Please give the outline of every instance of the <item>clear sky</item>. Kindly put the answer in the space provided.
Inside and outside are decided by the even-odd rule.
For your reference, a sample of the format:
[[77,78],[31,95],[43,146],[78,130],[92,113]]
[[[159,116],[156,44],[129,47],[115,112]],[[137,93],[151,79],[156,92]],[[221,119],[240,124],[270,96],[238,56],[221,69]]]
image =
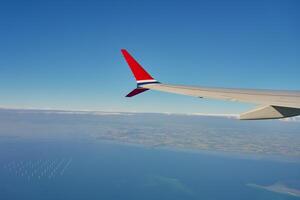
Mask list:
[[201,99],[151,91],[130,99],[123,97],[135,87],[134,80],[120,53],[120,48],[125,48],[160,82],[218,87],[259,88],[300,90],[300,1],[276,0],[227,1],[219,0],[195,1],[120,1],[91,1],[87,0],[77,1],[52,0],[46,1],[0,1],[0,107],[37,108],[46,108],[84,110],[163,112],[238,113],[248,109],[254,105]]

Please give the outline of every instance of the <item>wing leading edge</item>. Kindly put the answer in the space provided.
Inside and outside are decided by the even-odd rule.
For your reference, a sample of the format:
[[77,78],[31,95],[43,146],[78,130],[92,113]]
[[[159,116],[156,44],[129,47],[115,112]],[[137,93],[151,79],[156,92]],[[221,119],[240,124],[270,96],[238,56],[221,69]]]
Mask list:
[[[274,119],[290,117],[300,115],[300,91],[290,91],[268,90],[237,89],[223,88],[215,88],[201,87],[189,86],[166,84],[161,83],[157,81],[150,75],[141,66],[126,50],[122,50],[122,52],[137,81],[137,89],[155,90],[159,91],[179,94],[197,97],[202,98],[208,98],[249,103],[260,105],[259,107],[255,109],[242,114],[241,113],[240,119],[246,120],[261,119]],[[142,92],[138,92],[127,96],[131,97]]]

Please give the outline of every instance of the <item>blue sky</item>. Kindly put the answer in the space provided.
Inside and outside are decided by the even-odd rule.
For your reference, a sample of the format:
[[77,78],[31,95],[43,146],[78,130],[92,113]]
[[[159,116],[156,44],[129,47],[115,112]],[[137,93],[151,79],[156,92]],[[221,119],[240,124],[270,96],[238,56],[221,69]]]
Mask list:
[[47,108],[81,110],[160,112],[238,113],[248,109],[254,105],[201,99],[151,91],[130,99],[123,97],[136,86],[134,80],[120,53],[120,48],[125,48],[159,81],[169,83],[222,87],[281,89],[299,90],[300,80],[300,24],[299,1],[254,0],[248,1],[223,1],[219,0],[195,1],[85,1],[65,1],[61,0],[41,1],[12,1],[0,1],[0,107],[37,108]]

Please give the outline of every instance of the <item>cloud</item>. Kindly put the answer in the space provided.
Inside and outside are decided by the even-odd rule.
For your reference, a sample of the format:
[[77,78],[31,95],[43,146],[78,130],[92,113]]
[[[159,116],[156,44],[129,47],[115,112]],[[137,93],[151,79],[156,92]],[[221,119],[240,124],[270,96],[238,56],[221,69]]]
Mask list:
[[80,110],[62,110],[52,109],[46,108],[48,109],[27,108],[5,108],[1,107],[0,110],[15,111],[13,112],[22,113],[33,113],[52,114],[59,114],[82,115],[130,115],[133,113],[114,112],[98,111]]
[[[206,113],[180,113],[164,112],[158,113],[152,112],[154,113],[146,112],[126,112],[108,111],[104,111],[82,110],[62,110],[47,108],[16,108],[0,107],[0,110],[4,110],[13,111],[20,113],[38,113],[51,114],[55,114],[86,115],[97,115],[102,116],[106,115],[109,116],[114,115],[125,116],[143,114],[157,114],[172,115],[193,116],[214,117],[220,117],[230,119],[239,119],[239,114],[222,114],[214,113],[216,114]],[[278,120],[285,122],[300,122],[300,116],[295,116],[297,117],[284,118]]]
[[297,117],[293,117],[280,119],[281,121],[288,122],[300,122],[300,118],[298,115]]

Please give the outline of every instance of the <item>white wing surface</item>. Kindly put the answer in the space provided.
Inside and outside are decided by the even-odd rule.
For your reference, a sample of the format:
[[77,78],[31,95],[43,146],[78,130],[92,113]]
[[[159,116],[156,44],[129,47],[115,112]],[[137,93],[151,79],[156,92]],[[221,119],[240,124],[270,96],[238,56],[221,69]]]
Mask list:
[[180,85],[164,84],[157,81],[141,67],[141,65],[125,50],[121,50],[124,56],[137,81],[137,88],[127,95],[129,97],[135,96],[135,95],[148,90],[154,90],[185,95],[201,98],[208,98],[232,101],[251,103],[259,105],[259,107],[246,113],[241,114],[240,119],[275,119],[295,116],[300,115],[300,91],[266,90],[242,89],[218,88],[201,87]]

